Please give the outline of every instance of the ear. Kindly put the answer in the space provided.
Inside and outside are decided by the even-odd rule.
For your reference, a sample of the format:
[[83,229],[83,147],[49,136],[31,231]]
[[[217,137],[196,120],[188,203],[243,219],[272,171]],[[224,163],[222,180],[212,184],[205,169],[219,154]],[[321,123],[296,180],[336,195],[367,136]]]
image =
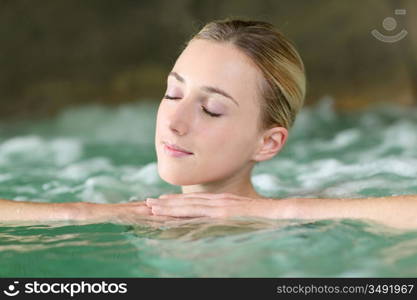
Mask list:
[[272,159],[282,149],[286,142],[288,135],[288,130],[283,127],[273,127],[264,132],[261,137],[259,142],[259,146],[257,150],[254,154],[253,159],[258,162]]

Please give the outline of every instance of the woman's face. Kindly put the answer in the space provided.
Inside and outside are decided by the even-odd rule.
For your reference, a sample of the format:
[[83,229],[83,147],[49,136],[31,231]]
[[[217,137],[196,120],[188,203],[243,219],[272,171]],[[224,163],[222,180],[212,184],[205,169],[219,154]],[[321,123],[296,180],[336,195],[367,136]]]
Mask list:
[[[158,161],[158,171],[161,178],[174,185],[186,185],[201,184],[229,178],[255,162],[253,158],[259,143],[260,135],[257,124],[260,113],[259,97],[258,93],[261,78],[261,74],[246,56],[230,44],[220,43],[204,40],[192,40],[180,55],[167,79],[167,90],[159,106],[157,117],[155,143]],[[165,143],[174,144],[192,153],[192,154],[179,157],[171,154],[165,148]]]

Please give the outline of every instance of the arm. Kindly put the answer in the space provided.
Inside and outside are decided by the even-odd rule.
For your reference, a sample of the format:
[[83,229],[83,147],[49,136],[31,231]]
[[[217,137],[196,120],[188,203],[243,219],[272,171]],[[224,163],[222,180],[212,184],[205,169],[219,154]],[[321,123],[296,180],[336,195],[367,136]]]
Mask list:
[[342,199],[334,198],[326,199],[316,198],[312,199],[302,198],[293,199],[293,203],[289,209],[295,218],[310,219],[350,218],[363,219],[369,219],[388,226],[405,229],[417,228],[417,195],[402,195],[400,196],[376,197],[352,199]]
[[417,229],[417,195],[392,196],[356,199],[331,199],[312,198],[257,199],[239,196],[227,193],[223,194],[191,193],[187,194],[162,195],[159,199],[146,199],[146,204],[150,207],[154,215],[159,215],[179,217],[198,217],[205,216],[214,217],[247,216],[261,217],[277,219],[322,219],[343,218],[368,219],[388,226],[405,229]]
[[90,223],[93,222],[131,222],[139,217],[151,215],[149,209],[142,201],[112,204],[99,204],[84,202],[58,203],[44,203],[24,202],[0,199],[0,222],[32,221],[37,222],[60,221],[78,221]]

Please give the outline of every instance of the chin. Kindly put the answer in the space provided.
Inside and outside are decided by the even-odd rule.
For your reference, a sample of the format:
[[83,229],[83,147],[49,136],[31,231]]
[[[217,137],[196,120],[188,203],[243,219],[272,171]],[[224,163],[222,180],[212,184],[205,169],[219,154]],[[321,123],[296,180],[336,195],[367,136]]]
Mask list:
[[195,180],[195,176],[191,176],[183,171],[181,172],[177,172],[172,170],[168,170],[158,167],[158,172],[161,179],[170,184],[179,186],[196,184],[199,183]]
[[161,176],[160,174],[161,179],[162,179],[166,182],[173,185],[182,186],[198,184],[198,182],[194,181],[192,181],[189,177],[170,175],[172,176]]

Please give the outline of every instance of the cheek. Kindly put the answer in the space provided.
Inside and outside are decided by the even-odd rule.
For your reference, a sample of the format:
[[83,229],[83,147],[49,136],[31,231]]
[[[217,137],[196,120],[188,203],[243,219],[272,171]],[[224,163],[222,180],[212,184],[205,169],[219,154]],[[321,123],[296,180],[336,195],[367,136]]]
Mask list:
[[159,121],[164,114],[165,113],[164,110],[164,106],[162,102],[161,102],[158,107],[157,114],[157,122]]
[[161,122],[165,119],[167,119],[163,116],[165,116],[165,112],[162,104],[160,104],[158,108],[156,119],[156,136],[158,136],[158,132],[160,131],[162,123],[161,125]]
[[231,151],[235,151],[231,154],[238,156],[244,157],[244,159],[250,157],[257,146],[258,139],[257,128],[255,123],[253,119],[247,120],[239,123],[237,122],[235,123],[235,127],[233,131],[233,135],[229,136],[229,140],[231,145]]
[[232,120],[224,122],[213,122],[205,126],[200,126],[201,133],[202,140],[201,138],[202,143],[208,144],[212,147],[221,147],[229,145],[232,141],[232,138],[236,136],[237,132],[236,128]]
[[236,158],[242,156],[246,156],[248,151],[251,149],[250,145],[253,141],[248,131],[243,127],[237,125],[237,122],[232,122],[224,126],[220,127],[213,130],[208,130],[201,141],[202,145],[207,144],[207,150],[214,155],[218,156],[226,161],[232,158]]

